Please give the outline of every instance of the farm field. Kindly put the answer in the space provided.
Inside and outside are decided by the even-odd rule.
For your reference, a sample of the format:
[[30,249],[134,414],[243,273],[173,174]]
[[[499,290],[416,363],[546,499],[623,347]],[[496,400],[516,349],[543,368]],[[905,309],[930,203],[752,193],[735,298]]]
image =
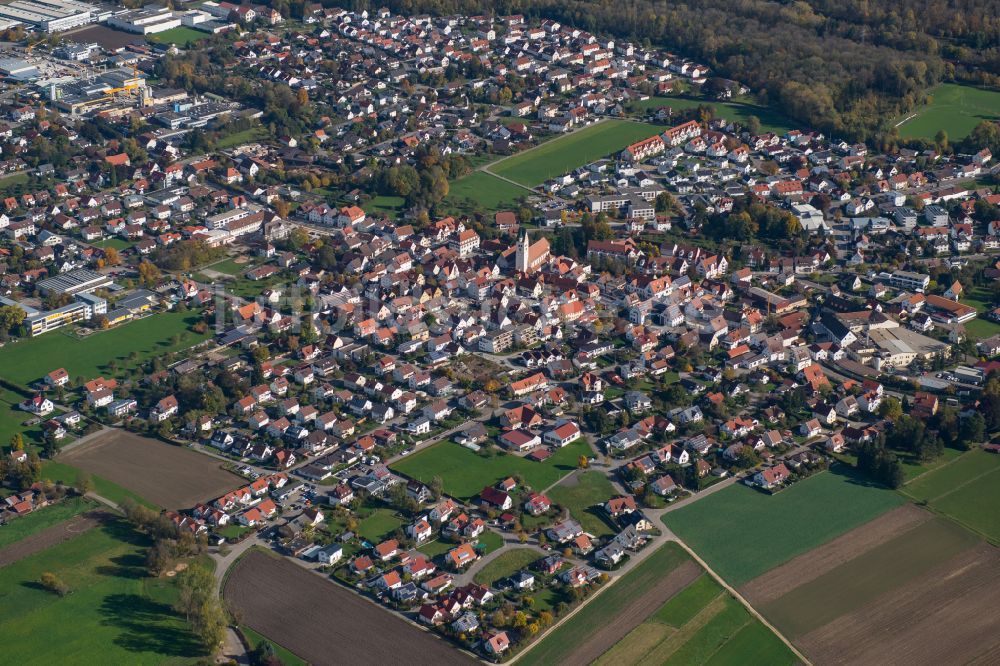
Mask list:
[[[95,492],[105,498],[119,504],[126,499],[157,509],[161,508],[135,493],[128,490],[97,475],[91,475]],[[41,474],[43,480],[74,486],[78,485],[80,475],[84,473],[80,468],[50,460],[43,460]]]
[[109,480],[162,507],[169,509],[190,508],[196,503],[213,499],[244,484],[243,478],[221,469],[219,461],[191,450],[123,431],[116,430],[100,436],[60,456],[59,462],[72,465]]
[[917,501],[926,502],[928,506],[979,533],[994,543],[1000,543],[1000,513],[996,510],[1000,497],[1000,456],[976,449],[964,454],[950,463],[934,470],[904,487],[901,492]]
[[[129,355],[136,351],[140,361],[159,355],[189,347],[211,337],[209,333],[199,335],[188,329],[201,318],[195,312],[166,312],[152,315],[105,331],[95,332],[82,340],[60,330],[23,340],[0,349],[0,367],[4,378],[21,385],[27,385],[36,381],[53,369],[64,367],[72,379],[80,376],[90,379],[96,376],[111,374],[107,363],[116,359],[121,366],[125,366]],[[172,337],[176,335],[178,339],[175,345]]]
[[675,110],[683,111],[701,106],[708,106],[714,109],[715,117],[738,122],[745,123],[750,116],[756,116],[760,122],[762,131],[783,134],[795,128],[793,121],[771,108],[750,103],[740,102],[723,102],[692,97],[657,96],[644,100],[633,102],[631,106],[637,109],[648,111],[654,111],[662,107],[669,107]]
[[0,552],[5,547],[28,537],[44,531],[77,515],[96,507],[96,502],[80,497],[73,497],[56,504],[35,511],[27,515],[14,519],[8,524],[0,527]]
[[596,536],[612,535],[617,532],[606,516],[601,505],[617,493],[605,474],[595,471],[589,471],[569,476],[547,493],[551,501],[569,509],[573,518],[577,520],[586,531]]
[[517,662],[528,666],[558,664],[586,664],[594,660],[614,645],[658,608],[699,576],[701,570],[677,544],[667,543],[649,556],[627,574],[604,590],[572,616],[531,647]]
[[427,666],[476,663],[471,658],[429,633],[420,630],[342,587],[281,558],[257,551],[249,551],[230,571],[223,588],[223,596],[230,609],[240,612],[244,624],[264,636],[281,636],[281,645],[310,663],[399,663],[401,654],[407,655],[407,663]]
[[529,486],[537,490],[545,489],[576,468],[580,455],[590,453],[590,446],[582,438],[556,451],[544,462],[534,462],[519,456],[503,453],[488,458],[450,441],[442,441],[414,455],[409,456],[390,466],[395,470],[425,483],[430,483],[436,475],[441,477],[445,493],[463,500],[467,500],[478,494],[485,486],[492,485],[509,476],[519,474]]
[[538,146],[493,164],[490,168],[491,172],[531,187],[537,186],[552,178],[604,157],[620,151],[630,144],[664,132],[667,127],[624,120],[607,120],[550,140]]
[[544,556],[532,548],[514,548],[503,553],[485,565],[475,574],[474,579],[479,584],[491,586],[498,581],[508,577],[532,564]]
[[[76,537],[0,569],[0,593],[6,608],[17,608],[17,613],[5,613],[0,620],[0,633],[3,637],[5,663],[28,665],[64,663],[85,664],[132,664],[141,665],[193,663],[203,656],[202,649],[182,618],[171,608],[176,596],[176,589],[170,579],[147,578],[145,567],[146,538],[119,520],[111,520]],[[54,572],[70,587],[72,593],[60,598],[36,583],[43,572]]]
[[494,212],[513,206],[515,201],[522,197],[531,196],[532,192],[482,171],[477,171],[451,182],[447,202],[459,208],[463,208],[462,203],[465,199],[471,200],[487,211]]
[[761,575],[740,588],[740,592],[815,663],[906,663],[911,664],[966,663],[1000,648],[1000,620],[987,608],[1000,592],[1000,553],[957,524],[912,505],[904,505],[848,532]]
[[[898,127],[900,136],[907,138],[920,138],[932,140],[940,129],[946,131],[951,142],[966,137],[978,123],[984,120],[997,120],[1000,116],[1000,91],[991,90],[969,86],[944,83],[931,90],[932,102],[911,112],[916,117],[901,123]],[[902,122],[904,118],[899,118],[896,122]]]
[[895,492],[867,484],[844,465],[838,465],[829,471],[816,474],[774,495],[768,495],[742,485],[733,485],[699,501],[664,515],[664,522],[730,584],[738,586],[786,561],[819,545],[903,503],[903,498]]

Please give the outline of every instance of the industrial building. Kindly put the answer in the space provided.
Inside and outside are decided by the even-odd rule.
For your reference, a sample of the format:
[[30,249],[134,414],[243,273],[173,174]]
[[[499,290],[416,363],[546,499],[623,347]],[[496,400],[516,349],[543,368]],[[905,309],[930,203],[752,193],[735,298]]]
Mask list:
[[39,77],[39,71],[37,67],[22,59],[16,58],[4,58],[0,60],[0,73],[11,79],[19,81],[31,81]]
[[16,0],[6,5],[0,5],[0,19],[20,22],[42,32],[53,33],[76,28],[103,20],[111,13],[93,5],[75,0]]
[[181,18],[177,16],[167,7],[127,11],[117,13],[107,20],[109,26],[137,34],[154,34],[182,26]]
[[88,269],[81,268],[40,280],[36,285],[41,294],[65,294],[72,295],[90,293],[98,289],[110,287],[113,283],[112,278]]

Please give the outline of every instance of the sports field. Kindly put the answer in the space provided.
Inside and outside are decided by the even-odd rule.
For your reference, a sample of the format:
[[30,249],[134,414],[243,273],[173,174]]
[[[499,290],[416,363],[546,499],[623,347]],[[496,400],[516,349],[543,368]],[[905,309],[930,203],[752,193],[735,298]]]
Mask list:
[[722,102],[691,97],[681,97],[666,96],[662,97],[652,97],[646,100],[637,101],[630,104],[634,108],[649,111],[654,111],[662,107],[669,107],[675,111],[683,111],[703,106],[710,106],[714,111],[716,117],[745,124],[750,116],[756,116],[760,122],[761,130],[778,134],[784,134],[796,127],[794,122],[780,113],[768,107],[742,102]]
[[592,454],[589,445],[582,439],[557,450],[545,461],[535,462],[522,457],[499,452],[490,457],[476,453],[451,441],[444,441],[390,465],[395,470],[424,483],[430,483],[436,475],[442,478],[445,493],[465,501],[478,494],[485,486],[492,485],[509,476],[520,475],[529,486],[537,490],[545,489],[576,468],[581,454]]
[[925,475],[904,487],[901,492],[917,501],[926,503],[931,508],[946,515],[996,543],[1000,543],[1000,487],[1000,455],[987,453],[981,449],[975,449]]
[[208,38],[209,34],[189,27],[181,26],[147,36],[150,41],[166,44],[173,44],[182,48],[197,42]]
[[733,485],[664,516],[664,522],[729,583],[738,586],[799,554],[803,553],[903,503],[904,499],[895,492],[868,484],[844,465],[837,465],[830,471],[817,474],[773,495],[767,495],[742,485]]
[[950,140],[954,141],[965,138],[980,121],[1000,119],[1000,91],[946,83],[938,86],[931,91],[932,99],[930,104],[919,108],[902,118],[897,119],[900,137],[909,138],[920,138],[933,140],[939,130],[945,130]]
[[663,132],[667,127],[623,120],[608,120],[568,133],[496,163],[489,167],[491,172],[531,187],[537,186],[548,180],[596,160],[621,151],[628,145]]
[[[172,664],[193,663],[203,656],[202,649],[182,618],[171,608],[177,594],[172,579],[147,578],[145,567],[146,538],[120,521],[109,521],[78,536],[0,569],[0,594],[8,611],[0,618],[0,633],[3,637],[5,663],[26,665],[39,664]],[[54,572],[72,591],[61,598],[36,584],[43,572]]]
[[72,379],[81,376],[89,380],[99,375],[110,376],[108,363],[115,359],[121,368],[128,366],[128,356],[133,352],[137,353],[139,363],[153,356],[190,347],[210,337],[211,333],[197,334],[188,329],[200,319],[199,313],[190,312],[167,312],[155,314],[105,331],[95,332],[82,340],[66,332],[58,330],[9,344],[0,350],[0,376],[21,385],[27,385],[40,379],[49,371],[62,367],[66,369]]
[[460,208],[463,201],[467,199],[476,203],[479,207],[488,212],[494,212],[512,207],[517,199],[532,195],[532,192],[482,171],[477,171],[462,178],[451,182],[447,202]]

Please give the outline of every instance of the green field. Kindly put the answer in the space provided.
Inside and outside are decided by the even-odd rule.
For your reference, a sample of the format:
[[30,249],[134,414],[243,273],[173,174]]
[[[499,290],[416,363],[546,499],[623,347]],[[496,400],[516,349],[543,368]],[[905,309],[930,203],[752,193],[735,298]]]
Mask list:
[[974,534],[943,518],[935,518],[867,551],[787,593],[775,601],[762,606],[760,610],[787,636],[798,637],[827,624],[836,618],[861,608],[881,595],[886,594],[925,574],[954,556],[980,542]]
[[788,560],[836,537],[903,503],[903,498],[895,492],[868,484],[844,465],[836,465],[831,471],[818,473],[774,495],[768,495],[742,485],[733,485],[664,516],[664,522],[730,584],[738,586]]
[[500,580],[508,577],[519,571],[527,568],[543,556],[533,549],[523,548],[515,548],[501,554],[487,564],[475,574],[474,581],[480,584],[490,586]]
[[[167,312],[155,314],[105,331],[94,332],[83,340],[59,330],[23,340],[0,349],[0,376],[18,384],[27,385],[38,380],[51,370],[64,367],[72,379],[81,376],[89,380],[99,375],[110,376],[107,364],[115,358],[123,369],[127,363],[127,357],[134,351],[142,362],[153,356],[186,348],[209,338],[210,333],[200,335],[190,331],[189,327],[201,319],[195,312]],[[171,340],[174,335],[181,336],[176,345]]]
[[440,442],[416,454],[403,459],[390,466],[395,470],[424,483],[430,483],[435,476],[441,476],[445,493],[465,501],[478,494],[485,486],[492,485],[509,476],[520,475],[528,485],[537,490],[544,490],[577,467],[580,455],[591,453],[589,445],[582,439],[556,451],[544,462],[534,462],[518,456],[502,453],[489,457],[474,452],[451,441]]
[[530,191],[484,172],[478,171],[451,182],[447,202],[460,210],[464,208],[462,202],[467,199],[473,201],[480,208],[488,212],[494,212],[512,207],[517,199],[532,195]]
[[559,485],[554,487],[548,492],[548,496],[553,502],[569,509],[571,514],[587,532],[596,536],[614,535],[617,531],[607,518],[601,505],[617,493],[605,473],[594,471],[588,471],[566,479]]
[[663,96],[634,102],[630,105],[637,109],[654,112],[661,107],[669,107],[676,111],[684,111],[702,106],[707,106],[712,108],[716,117],[745,124],[750,116],[756,116],[760,122],[761,131],[779,134],[784,134],[796,127],[795,122],[782,114],[768,107],[744,102],[721,102],[686,96],[682,97]]
[[260,126],[256,126],[223,137],[216,142],[215,147],[220,150],[251,143],[266,141],[270,137],[266,128]]
[[1000,543],[1000,512],[996,508],[1000,502],[1000,456],[976,449],[945,465],[940,467],[904,487],[903,493],[919,502],[925,503],[932,509],[946,515],[961,524],[979,533],[994,543]]
[[0,194],[7,197],[9,192],[27,184],[30,179],[29,174],[25,171],[20,171],[6,176],[0,177]]
[[980,318],[976,318],[963,324],[970,339],[977,340],[982,340],[993,336],[1000,333],[1000,324],[992,321]]
[[623,120],[611,120],[601,122],[550,140],[538,146],[493,164],[490,168],[491,172],[531,187],[537,186],[548,180],[596,160],[619,152],[632,143],[648,138],[664,131],[667,127]]
[[[154,509],[160,508],[135,493],[99,476],[90,475],[93,482],[94,492],[100,496],[119,504],[127,499]],[[71,486],[77,486],[79,477],[84,472],[76,467],[55,461],[45,460],[42,464],[41,476],[45,480],[62,483]]]
[[401,213],[405,205],[405,201],[404,197],[394,196],[380,195],[373,198],[362,206],[365,212],[370,215],[378,215],[383,216],[389,219],[396,219]]
[[223,260],[214,264],[204,266],[202,270],[208,269],[220,273],[232,276],[245,274],[249,270],[257,265],[253,260],[246,260],[242,263],[238,263],[236,257]]
[[62,522],[72,517],[97,506],[93,501],[79,497],[73,497],[54,505],[37,510],[27,515],[13,520],[8,524],[0,527],[0,548],[10,544]]
[[269,642],[274,649],[274,653],[281,661],[286,666],[307,666],[307,662],[290,651],[246,626],[241,626],[240,629],[247,641],[254,647],[265,641]]
[[12,434],[21,433],[24,437],[26,443],[42,444],[44,435],[41,423],[59,414],[58,410],[40,419],[36,425],[26,425],[25,422],[40,418],[19,408],[19,403],[24,399],[21,395],[6,389],[0,388],[0,435],[4,444],[8,443]]
[[151,41],[167,44],[173,44],[182,48],[188,46],[193,43],[207,39],[210,34],[185,26],[181,26],[146,36]]
[[690,558],[677,544],[667,543],[649,556],[633,569],[546,636],[519,659],[518,663],[528,666],[561,663],[595,628],[612,621],[639,595],[672,570]]
[[694,581],[668,601],[658,610],[654,614],[652,618],[662,623],[676,627],[682,626],[688,622],[703,608],[720,593],[721,589],[717,582],[710,576],[703,573],[699,578]]
[[90,243],[95,247],[101,248],[103,249],[111,247],[118,251],[122,251],[132,247],[132,243],[123,239],[115,237],[107,238]]
[[376,544],[388,538],[395,530],[403,525],[405,521],[392,510],[385,508],[377,508],[368,516],[359,521],[358,526],[355,531],[357,535],[373,544]]
[[[177,591],[170,579],[155,579],[146,577],[145,552],[148,541],[121,521],[91,529],[77,537],[0,569],[0,595],[7,610],[0,619],[0,633],[3,637],[5,663],[24,665],[42,664],[190,664],[202,657],[202,649],[182,618],[172,610]],[[70,587],[70,594],[60,598],[36,583],[43,572],[54,572]]]
[[954,84],[941,84],[931,91],[932,100],[930,104],[918,108],[906,117],[915,114],[913,118],[904,121],[905,117],[897,119],[900,137],[909,138],[919,138],[933,140],[939,130],[946,130],[950,141],[955,141],[966,137],[980,121],[1000,119],[1000,91],[991,90]]

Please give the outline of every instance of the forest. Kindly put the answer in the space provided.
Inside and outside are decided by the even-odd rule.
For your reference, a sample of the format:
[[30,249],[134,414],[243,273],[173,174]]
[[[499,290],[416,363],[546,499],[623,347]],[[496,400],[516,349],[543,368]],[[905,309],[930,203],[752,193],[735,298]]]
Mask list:
[[[891,120],[925,101],[928,88],[944,80],[995,86],[1000,84],[1000,0],[898,0],[889,4],[864,0],[802,0],[783,2],[764,0],[391,0],[370,5],[386,5],[398,13],[522,14],[532,19],[551,18],[587,30],[674,51],[707,63],[716,74],[745,82],[761,99],[811,127],[842,139],[890,144],[896,141]],[[354,8],[369,7],[363,0],[335,1],[331,4]]]

